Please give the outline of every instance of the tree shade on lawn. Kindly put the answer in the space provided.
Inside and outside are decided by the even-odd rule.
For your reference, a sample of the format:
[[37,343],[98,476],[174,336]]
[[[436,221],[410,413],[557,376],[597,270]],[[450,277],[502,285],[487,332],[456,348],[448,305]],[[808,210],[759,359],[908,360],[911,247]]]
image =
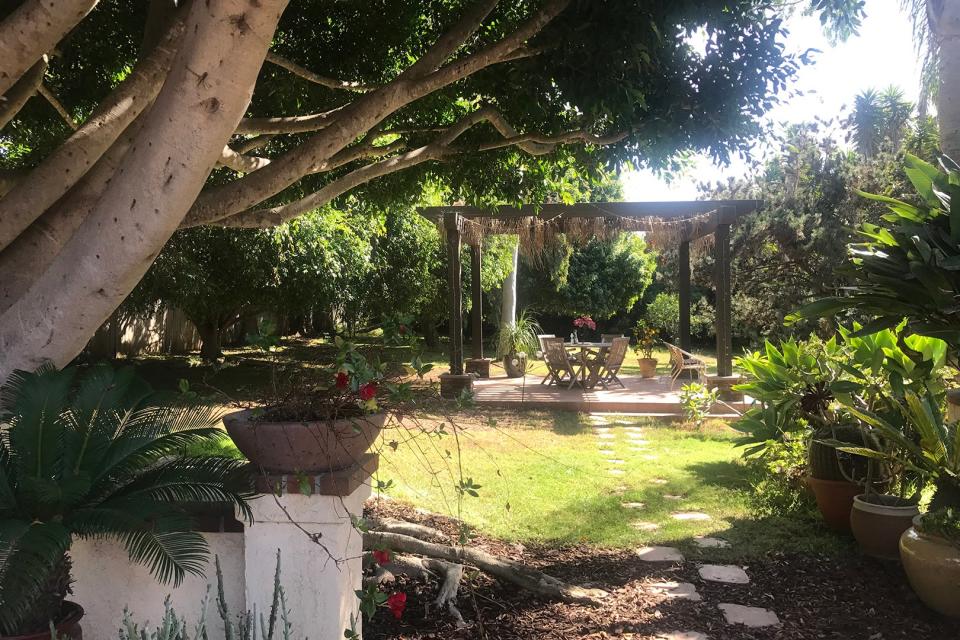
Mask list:
[[[430,178],[445,185],[452,197],[474,201],[539,199],[553,177],[573,170],[594,176],[602,166],[671,166],[677,151],[703,148],[721,159],[748,145],[761,117],[796,70],[796,62],[781,48],[781,22],[765,0],[720,3],[704,0],[652,4],[633,0],[498,3],[493,0],[422,5],[398,0],[362,7],[314,0],[291,7],[276,27],[286,2],[275,0],[255,4],[229,0],[215,4],[194,3],[179,10],[160,2],[148,19],[142,5],[103,2],[61,40],[62,26],[50,23],[34,42],[58,41],[48,74],[51,88],[81,126],[74,134],[38,101],[29,102],[5,130],[15,151],[4,156],[2,168],[16,176],[1,203],[0,269],[17,277],[5,278],[0,295],[0,377],[48,359],[64,365],[133,288],[175,228],[205,224],[246,227],[271,226],[317,208],[350,191],[389,176],[394,199]],[[129,118],[127,126],[84,127],[89,115],[113,100],[109,118]],[[704,25],[711,36],[702,52],[689,45],[684,37]],[[126,100],[116,99],[140,73],[149,75],[144,90]],[[157,75],[147,69],[167,44],[176,52]],[[67,144],[80,161],[65,168],[56,152]],[[11,32],[12,13],[0,25],[0,35]],[[269,46],[271,63],[259,70]]]

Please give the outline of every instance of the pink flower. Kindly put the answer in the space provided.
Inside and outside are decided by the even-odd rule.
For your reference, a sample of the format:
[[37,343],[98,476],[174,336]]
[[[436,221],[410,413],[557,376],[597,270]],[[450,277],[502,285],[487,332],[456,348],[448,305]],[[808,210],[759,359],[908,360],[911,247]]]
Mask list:
[[586,327],[592,330],[596,330],[596,324],[591,317],[587,316],[582,316],[575,319],[573,323],[575,327],[582,328]]
[[349,375],[345,372],[341,371],[336,374],[336,387],[339,389],[346,389],[349,384]]
[[360,387],[359,392],[360,399],[364,401],[368,401],[374,398],[376,394],[377,390],[377,385],[371,382],[365,384]]
[[375,562],[379,565],[383,565],[388,563],[390,559],[390,552],[386,550],[375,550],[372,552],[372,556]]
[[407,595],[401,591],[393,594],[387,599],[386,604],[396,619],[400,619],[402,616],[406,606]]

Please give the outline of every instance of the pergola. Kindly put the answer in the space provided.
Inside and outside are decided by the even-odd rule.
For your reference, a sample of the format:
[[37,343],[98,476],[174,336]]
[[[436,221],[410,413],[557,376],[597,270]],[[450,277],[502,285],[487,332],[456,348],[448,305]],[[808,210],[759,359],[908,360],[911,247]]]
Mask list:
[[[624,231],[646,231],[659,246],[675,241],[679,249],[679,346],[687,351],[691,349],[690,328],[691,290],[690,243],[713,234],[717,361],[717,376],[732,376],[731,293],[731,267],[730,227],[741,216],[757,210],[763,203],[757,200],[702,200],[669,202],[614,202],[504,206],[491,210],[465,205],[429,207],[420,210],[423,216],[442,224],[447,244],[450,321],[450,374],[455,377],[464,375],[461,247],[465,239],[471,248],[472,300],[475,309],[479,309],[481,302],[480,272],[482,260],[482,237],[494,233],[517,233],[522,239],[560,234],[587,237]],[[472,330],[472,360],[483,360],[482,314],[474,313]]]

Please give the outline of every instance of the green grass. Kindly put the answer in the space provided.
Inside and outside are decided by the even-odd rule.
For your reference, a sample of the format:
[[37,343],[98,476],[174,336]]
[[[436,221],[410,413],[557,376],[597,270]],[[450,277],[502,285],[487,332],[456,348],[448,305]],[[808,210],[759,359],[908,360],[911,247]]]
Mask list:
[[[381,455],[379,481],[394,480],[389,495],[428,510],[458,516],[484,534],[511,541],[553,544],[586,543],[604,547],[630,547],[646,544],[671,544],[690,550],[693,535],[714,535],[727,539],[734,547],[729,551],[711,551],[711,556],[753,556],[775,550],[834,552],[846,548],[848,544],[810,520],[786,518],[755,520],[750,513],[750,490],[746,470],[728,432],[698,434],[647,421],[619,419],[609,448],[626,464],[615,467],[607,463],[591,426],[573,414],[555,413],[514,416],[508,425],[489,427],[479,423],[461,430],[457,443],[452,434],[442,439],[420,437],[411,443],[400,443],[395,452],[387,446]],[[642,426],[644,439],[649,443],[644,451],[632,451],[623,426]],[[480,485],[479,497],[466,496],[459,502],[454,487],[461,475]],[[676,521],[670,514],[681,511],[710,514],[710,521]],[[639,531],[631,524],[635,521],[658,523],[657,531]],[[645,509],[624,509],[623,502],[645,502]],[[609,475],[609,468],[624,468],[624,476]],[[394,433],[387,432],[386,440],[402,440]],[[671,500],[664,495],[682,496],[684,500]]]

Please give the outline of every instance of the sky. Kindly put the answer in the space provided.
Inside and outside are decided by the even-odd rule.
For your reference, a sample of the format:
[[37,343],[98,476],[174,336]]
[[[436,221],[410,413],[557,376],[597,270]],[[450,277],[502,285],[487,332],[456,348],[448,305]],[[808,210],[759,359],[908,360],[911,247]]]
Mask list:
[[[871,87],[881,89],[893,84],[899,86],[909,100],[916,100],[919,90],[920,64],[911,36],[912,31],[909,17],[900,11],[899,0],[866,0],[867,16],[860,30],[861,34],[833,47],[823,33],[817,17],[797,15],[788,20],[787,50],[799,53],[809,48],[821,49],[822,53],[816,54],[816,63],[801,68],[791,90],[799,90],[803,95],[793,97],[773,109],[767,116],[774,124],[801,122],[812,119],[815,115],[830,117],[840,113],[846,106],[851,105],[857,93]],[[628,201],[659,200],[694,200],[698,195],[697,184],[704,181],[713,182],[732,176],[738,177],[748,172],[743,161],[734,160],[729,167],[717,167],[707,157],[699,157],[693,170],[669,183],[646,171],[623,173],[624,199]]]

